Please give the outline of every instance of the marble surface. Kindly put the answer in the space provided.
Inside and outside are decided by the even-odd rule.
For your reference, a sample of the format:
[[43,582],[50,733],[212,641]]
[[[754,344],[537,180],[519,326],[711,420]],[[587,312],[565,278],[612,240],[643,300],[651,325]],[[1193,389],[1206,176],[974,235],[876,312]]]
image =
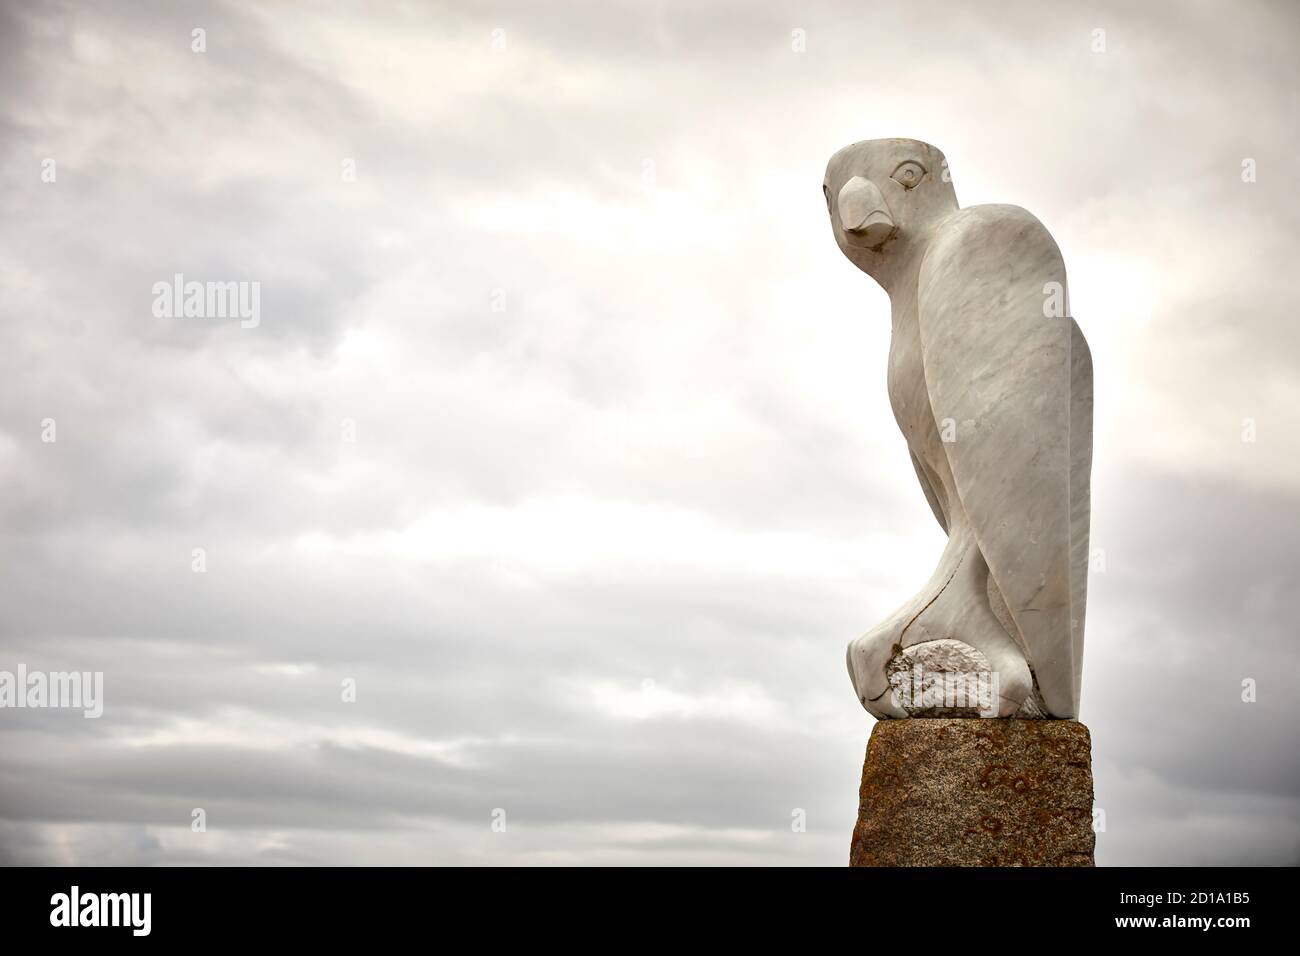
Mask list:
[[[989,205],[959,208],[946,161],[939,149],[911,139],[862,141],[837,152],[828,165],[823,190],[836,242],[847,259],[878,282],[890,296],[892,329],[887,379],[888,397],[923,494],[949,540],[929,581],[886,620],[849,644],[848,669],[860,702],[878,718],[927,716],[937,712],[899,695],[899,670],[942,659],[940,677],[962,660],[973,669],[954,673],[972,686],[993,676],[997,699],[979,715],[1072,718],[1078,714],[1087,583],[1092,400],[1092,363],[1082,332],[1069,313],[1065,265],[1054,240],[1037,218],[1015,205]],[[909,650],[939,641],[946,651],[939,656]]]

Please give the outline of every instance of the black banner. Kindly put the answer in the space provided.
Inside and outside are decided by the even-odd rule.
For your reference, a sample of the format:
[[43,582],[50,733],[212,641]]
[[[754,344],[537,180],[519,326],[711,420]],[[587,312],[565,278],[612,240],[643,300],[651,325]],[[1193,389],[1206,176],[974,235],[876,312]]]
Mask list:
[[628,937],[677,946],[702,933],[729,942],[845,935],[860,945],[973,947],[1028,944],[1028,932],[1049,931],[1064,942],[1103,936],[1143,943],[1200,939],[1230,946],[1258,931],[1284,932],[1295,917],[1283,918],[1293,871],[1262,869],[855,869],[619,869],[85,869],[15,868],[1,871],[5,939],[56,943],[74,933],[78,944],[278,941],[331,944],[405,938],[413,934],[453,946],[465,931],[495,945],[515,935],[535,945],[583,940],[623,945],[607,933],[621,925]]

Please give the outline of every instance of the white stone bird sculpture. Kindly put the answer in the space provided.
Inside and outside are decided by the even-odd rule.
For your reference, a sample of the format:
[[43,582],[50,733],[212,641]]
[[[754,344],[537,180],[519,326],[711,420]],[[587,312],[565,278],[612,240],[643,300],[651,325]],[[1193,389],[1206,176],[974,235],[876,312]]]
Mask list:
[[[859,142],[837,152],[829,161],[823,187],[835,238],[845,256],[882,286],[891,299],[892,336],[888,362],[888,395],[922,489],[949,541],[926,587],[882,623],[848,645],[848,668],[862,706],[879,718],[954,715],[1074,718],[1078,715],[1088,566],[1093,395],[1090,350],[1069,311],[1063,259],[1048,230],[1028,211],[1008,204],[959,208],[943,154],[932,145],[903,138]],[[992,706],[950,700],[946,694],[972,673],[994,678]]]

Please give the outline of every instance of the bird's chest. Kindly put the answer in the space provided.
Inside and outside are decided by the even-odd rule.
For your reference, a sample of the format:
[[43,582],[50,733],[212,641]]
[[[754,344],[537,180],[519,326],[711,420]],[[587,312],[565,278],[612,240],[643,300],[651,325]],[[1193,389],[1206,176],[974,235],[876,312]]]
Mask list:
[[892,336],[889,357],[887,383],[891,406],[897,423],[913,450],[920,451],[939,438],[926,386],[919,331],[914,320],[897,325]]

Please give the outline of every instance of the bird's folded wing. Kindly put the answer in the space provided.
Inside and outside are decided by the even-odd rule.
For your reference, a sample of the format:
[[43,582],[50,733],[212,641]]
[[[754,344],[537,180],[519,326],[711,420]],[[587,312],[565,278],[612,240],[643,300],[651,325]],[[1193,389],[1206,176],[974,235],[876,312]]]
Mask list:
[[1071,631],[1071,566],[1070,449],[1072,320],[1068,316],[1065,269],[1059,250],[1047,230],[1028,212],[1015,206],[979,206],[962,210],[944,223],[924,259],[919,279],[919,324],[927,388],[936,420],[952,419],[956,424],[955,441],[944,443],[959,498],[986,562],[1014,620],[1046,706],[1054,717],[1076,716],[1075,652]]

